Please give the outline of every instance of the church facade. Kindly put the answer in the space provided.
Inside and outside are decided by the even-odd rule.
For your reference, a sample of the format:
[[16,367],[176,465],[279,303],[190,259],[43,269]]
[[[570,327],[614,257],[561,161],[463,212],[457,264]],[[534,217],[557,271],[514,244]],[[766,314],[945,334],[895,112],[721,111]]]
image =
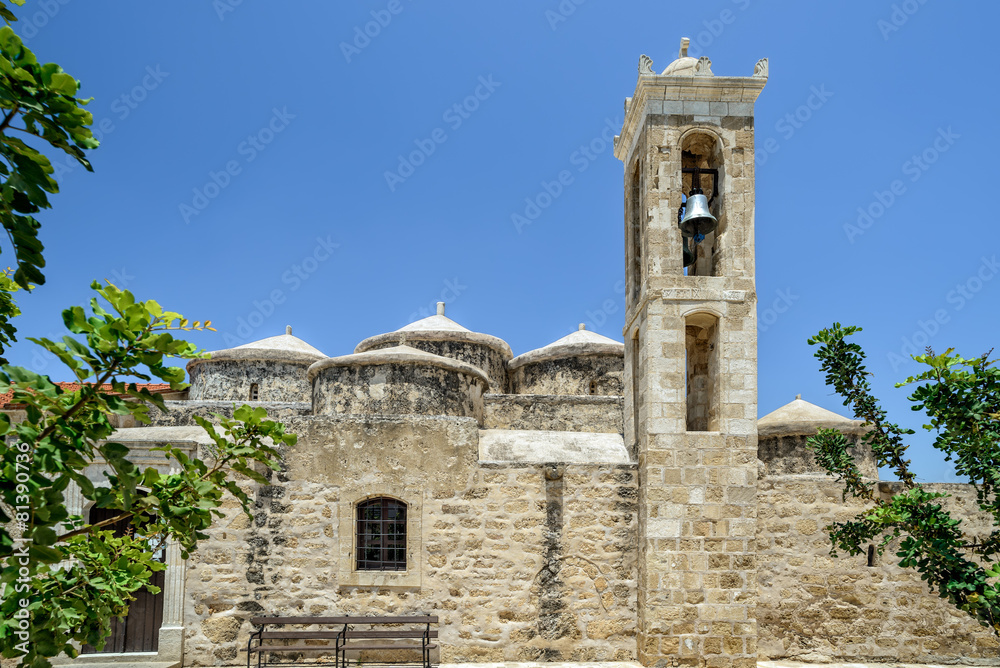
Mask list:
[[[141,465],[164,467],[162,456],[148,449],[168,442],[207,459],[209,441],[192,416],[231,413],[235,402],[262,406],[299,438],[267,485],[247,484],[256,509],[251,522],[234,501],[186,563],[168,546],[163,592],[122,635],[122,645],[83,660],[180,661],[186,666],[240,665],[255,616],[437,614],[442,662],[553,661],[635,661],[644,665],[753,666],[762,659],[996,663],[998,646],[993,634],[929,594],[919,578],[870,556],[833,559],[823,527],[854,512],[803,445],[819,427],[839,427],[858,441],[861,425],[799,399],[757,420],[757,342],[754,240],[754,102],[768,81],[766,58],[746,77],[715,76],[708,58],[688,58],[683,44],[680,56],[658,75],[645,55],[614,152],[624,165],[627,309],[621,342],[581,329],[547,346],[518,356],[497,336],[468,330],[443,312],[359,343],[353,353],[331,357],[287,332],[190,362],[190,390],[145,427],[123,425],[116,434]],[[959,508],[975,508],[973,491],[959,485],[938,485]],[[69,497],[72,512],[90,513],[78,493]],[[89,472],[98,485],[104,481],[100,465]],[[878,479],[869,455],[864,473]]]

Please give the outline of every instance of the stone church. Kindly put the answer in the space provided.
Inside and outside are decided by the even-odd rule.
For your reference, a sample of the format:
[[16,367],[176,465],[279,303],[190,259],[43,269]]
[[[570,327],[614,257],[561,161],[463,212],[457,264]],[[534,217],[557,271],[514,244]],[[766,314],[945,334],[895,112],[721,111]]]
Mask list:
[[[834,560],[823,527],[854,512],[802,445],[820,426],[841,428],[858,442],[862,425],[799,399],[758,420],[754,213],[754,102],[768,81],[768,60],[759,60],[749,76],[715,76],[708,58],[689,58],[683,42],[680,57],[658,74],[644,55],[614,151],[623,164],[626,301],[622,343],[581,328],[542,348],[516,355],[499,336],[471,331],[443,312],[360,342],[352,353],[329,357],[290,332],[190,362],[190,389],[144,427],[122,425],[115,439],[131,447],[136,464],[164,467],[162,455],[148,450],[166,441],[207,459],[207,435],[191,419],[246,403],[263,407],[300,438],[266,486],[251,485],[257,509],[252,522],[232,502],[199,549],[183,562],[175,545],[167,548],[162,594],[143,601],[122,623],[121,642],[80,661],[182,662],[184,666],[244,665],[252,616],[431,614],[440,617],[437,662],[630,661],[644,665],[753,666],[760,660],[998,663],[998,644],[992,633],[929,594],[920,579],[870,554]],[[933,485],[952,494],[949,504],[975,509],[973,493],[961,485]],[[89,514],[77,491],[71,510]],[[103,483],[102,468],[94,465],[91,478]],[[883,495],[894,494],[893,483],[880,483]],[[878,478],[870,456],[864,472]]]

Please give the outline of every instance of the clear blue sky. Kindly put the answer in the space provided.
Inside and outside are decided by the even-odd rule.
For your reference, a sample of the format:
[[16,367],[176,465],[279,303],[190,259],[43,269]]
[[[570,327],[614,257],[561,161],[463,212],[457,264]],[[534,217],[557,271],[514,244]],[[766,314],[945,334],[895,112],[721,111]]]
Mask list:
[[[43,61],[55,61],[81,81],[103,138],[90,175],[78,166],[62,174],[53,210],[42,215],[48,283],[21,299],[20,337],[62,335],[60,309],[87,300],[91,280],[108,278],[191,318],[214,320],[220,332],[190,337],[210,351],[278,334],[290,323],[296,334],[331,356],[351,352],[359,341],[425,315],[444,297],[451,317],[471,329],[500,336],[519,354],[564,336],[581,322],[620,341],[624,307],[622,167],[601,138],[607,123],[620,128],[624,100],[634,89],[639,54],[649,54],[659,72],[676,56],[680,36],[692,37],[692,54],[711,57],[715,74],[749,76],[758,58],[770,57],[770,79],[757,104],[757,281],[760,305],[759,404],[762,416],[802,393],[806,400],[843,412],[819,373],[806,338],[834,320],[862,325],[877,389],[896,418],[917,428],[920,421],[894,383],[919,369],[903,351],[905,341],[979,355],[996,345],[1000,288],[994,191],[1000,149],[995,125],[996,3],[880,0],[829,3],[728,0],[693,2],[514,1],[493,3],[449,1],[114,3],[103,0],[28,0],[18,30]],[[530,225],[517,228],[511,221],[564,169],[574,178]],[[912,454],[923,479],[950,479],[927,435],[918,435]],[[67,377],[23,342],[10,353],[13,362]],[[418,149],[426,154],[411,174],[399,161]]]

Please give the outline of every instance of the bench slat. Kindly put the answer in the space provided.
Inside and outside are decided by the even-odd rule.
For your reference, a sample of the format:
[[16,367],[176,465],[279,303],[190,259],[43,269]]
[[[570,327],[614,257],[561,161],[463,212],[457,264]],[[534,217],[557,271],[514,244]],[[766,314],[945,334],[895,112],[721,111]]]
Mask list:
[[[346,634],[346,639],[359,638],[411,638],[418,639],[424,637],[425,631],[419,630],[381,631],[359,631],[349,630]],[[437,638],[439,633],[435,630],[431,630],[426,634],[431,638]]]
[[[315,645],[263,645],[249,649],[250,653],[267,652],[317,651],[327,651],[337,649],[334,645],[321,646]],[[409,650],[411,651],[420,650],[426,646],[413,644],[411,645],[365,644],[363,645],[351,645],[341,646],[341,651],[364,650]],[[432,649],[438,646],[433,643],[428,643],[425,648]]]
[[259,637],[265,640],[272,639],[336,639],[340,634],[335,631],[285,631],[280,632],[265,632]]
[[396,616],[384,617],[340,616],[338,617],[259,617],[251,618],[251,623],[255,625],[274,624],[292,624],[299,625],[322,624],[372,624],[376,625],[385,624],[417,624],[438,623],[438,616]]
[[347,645],[341,647],[341,651],[364,650],[409,650],[411,651],[420,650],[424,647],[431,649],[436,648],[437,644],[427,644],[426,646],[418,645],[390,645],[384,644],[380,645],[370,644],[364,645]]
[[306,645],[280,645],[276,646],[266,646],[254,647],[250,649],[250,654],[261,652],[283,652],[306,651],[314,651],[333,652],[337,648],[333,645],[326,646]]

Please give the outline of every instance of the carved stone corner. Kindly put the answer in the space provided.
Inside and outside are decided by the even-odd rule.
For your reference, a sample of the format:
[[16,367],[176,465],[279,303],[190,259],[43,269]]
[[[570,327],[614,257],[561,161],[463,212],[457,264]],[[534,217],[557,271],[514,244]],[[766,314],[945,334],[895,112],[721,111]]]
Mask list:
[[638,69],[639,75],[651,75],[655,74],[652,68],[653,62],[651,58],[644,54],[642,54],[639,60]]
[[702,56],[698,60],[695,66],[694,76],[715,76],[711,70],[711,61],[708,57]]
[[769,74],[769,65],[768,58],[762,58],[755,64],[753,76],[763,78],[767,78]]

